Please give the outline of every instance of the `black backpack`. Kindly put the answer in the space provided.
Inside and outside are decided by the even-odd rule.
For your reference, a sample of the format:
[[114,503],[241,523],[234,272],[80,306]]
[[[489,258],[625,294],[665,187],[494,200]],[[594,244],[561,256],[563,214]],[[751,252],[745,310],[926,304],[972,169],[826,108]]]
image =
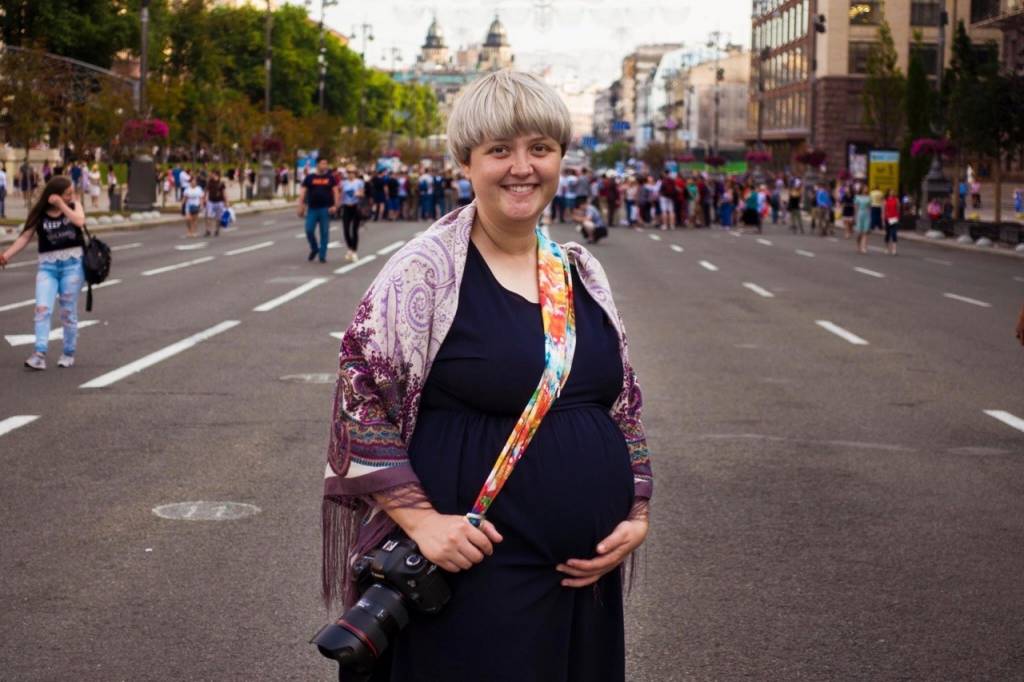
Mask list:
[[108,277],[112,261],[111,250],[106,243],[92,236],[88,229],[83,226],[83,231],[86,237],[86,244],[83,250],[83,270],[88,288],[86,304],[86,311],[91,312],[93,303],[92,286],[103,282]]

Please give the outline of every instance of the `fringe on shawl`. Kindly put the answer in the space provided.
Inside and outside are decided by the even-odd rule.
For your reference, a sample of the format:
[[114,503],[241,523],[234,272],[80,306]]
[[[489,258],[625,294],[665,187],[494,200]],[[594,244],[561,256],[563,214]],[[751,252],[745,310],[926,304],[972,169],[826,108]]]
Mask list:
[[352,566],[355,560],[381,544],[383,540],[397,530],[397,526],[386,513],[386,509],[409,508],[423,508],[430,505],[428,497],[419,485],[403,485],[377,492],[371,497],[355,497],[349,498],[330,496],[324,498],[322,504],[322,596],[325,607],[328,611],[337,606],[343,609],[354,603],[357,597],[355,578]]

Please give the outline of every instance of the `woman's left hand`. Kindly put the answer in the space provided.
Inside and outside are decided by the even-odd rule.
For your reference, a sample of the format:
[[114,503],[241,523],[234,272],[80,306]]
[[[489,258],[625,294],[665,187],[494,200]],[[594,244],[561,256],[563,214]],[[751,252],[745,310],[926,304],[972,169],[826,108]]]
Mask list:
[[562,587],[584,587],[595,582],[607,573],[615,569],[645,540],[648,530],[648,522],[645,517],[621,522],[612,533],[597,545],[597,556],[592,559],[571,559],[564,563],[556,566],[556,570],[570,576],[562,580]]

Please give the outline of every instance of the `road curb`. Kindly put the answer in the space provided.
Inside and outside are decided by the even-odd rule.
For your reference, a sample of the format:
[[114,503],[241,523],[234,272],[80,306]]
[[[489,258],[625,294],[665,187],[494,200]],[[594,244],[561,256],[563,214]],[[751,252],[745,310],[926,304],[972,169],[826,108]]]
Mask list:
[[[899,231],[899,239],[941,247],[980,254],[1004,256],[1017,259],[1024,260],[1024,253],[1013,251],[995,246],[985,247],[979,247],[972,244],[962,244],[950,239],[933,239],[914,232]],[[875,235],[880,239],[884,239],[884,235]]]
[[[89,221],[87,216],[88,226],[90,233],[99,235],[110,232],[123,231],[135,231],[182,222],[184,218],[178,213],[171,215],[162,215],[158,218],[147,219],[105,224],[97,224],[93,221]],[[287,200],[279,200],[280,203],[272,203],[268,205],[254,206],[247,205],[233,206],[237,216],[253,215],[266,212],[286,210],[294,207],[294,202]],[[15,241],[21,229],[17,226],[5,228],[0,228],[0,244],[6,244]]]

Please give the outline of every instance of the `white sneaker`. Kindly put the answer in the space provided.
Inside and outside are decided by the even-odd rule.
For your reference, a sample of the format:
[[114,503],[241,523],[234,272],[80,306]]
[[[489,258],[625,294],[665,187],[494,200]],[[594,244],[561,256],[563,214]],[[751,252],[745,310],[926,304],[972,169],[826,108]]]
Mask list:
[[59,359],[57,365],[62,368],[68,368],[74,366],[74,356],[70,356],[62,354]]
[[24,365],[29,368],[42,371],[46,369],[46,363],[45,356],[38,353],[34,353],[25,360]]

